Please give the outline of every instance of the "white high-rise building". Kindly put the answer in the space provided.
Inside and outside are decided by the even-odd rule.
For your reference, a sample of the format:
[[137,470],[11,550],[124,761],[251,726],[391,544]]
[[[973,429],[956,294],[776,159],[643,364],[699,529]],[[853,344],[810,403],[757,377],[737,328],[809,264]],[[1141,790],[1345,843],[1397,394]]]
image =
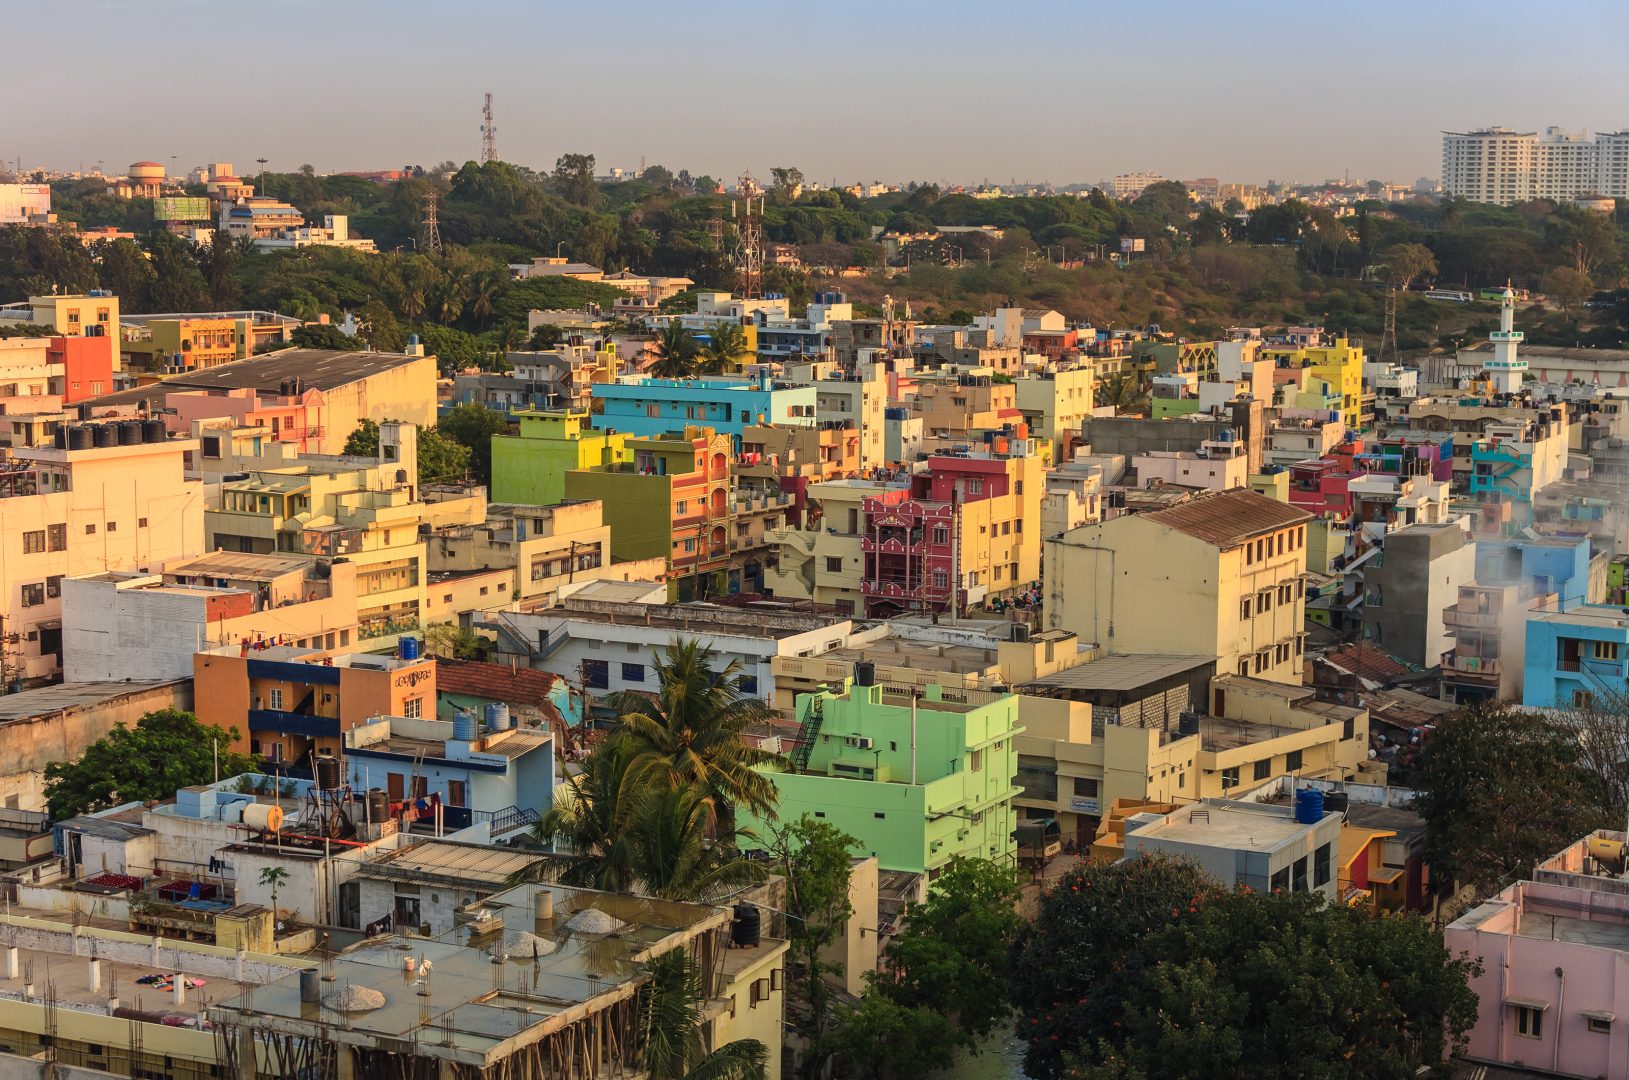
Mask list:
[[1443,132],[1443,193],[1472,201],[1507,205],[1539,198],[1567,200],[1590,194],[1629,198],[1629,130],[1601,134],[1569,133],[1552,126],[1541,134],[1494,127],[1467,132]]

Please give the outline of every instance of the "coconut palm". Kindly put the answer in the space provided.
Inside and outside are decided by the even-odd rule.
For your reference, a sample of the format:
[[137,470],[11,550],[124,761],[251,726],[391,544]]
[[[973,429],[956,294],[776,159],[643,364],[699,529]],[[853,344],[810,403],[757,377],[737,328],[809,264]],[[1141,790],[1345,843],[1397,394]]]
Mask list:
[[1113,406],[1116,416],[1125,410],[1134,409],[1146,403],[1147,399],[1143,392],[1140,380],[1133,374],[1126,372],[1115,372],[1104,378],[1100,383],[1097,404]]
[[656,358],[650,368],[650,373],[661,378],[685,378],[692,373],[696,352],[696,343],[690,332],[677,321],[673,320],[667,323],[661,331],[656,343]]
[[563,781],[554,792],[553,804],[532,830],[538,841],[564,844],[576,856],[559,876],[565,884],[620,892],[633,886],[635,879],[626,827],[630,808],[638,793],[639,775],[634,765],[642,753],[630,738],[614,734],[600,743],[583,761],[581,771]]
[[766,1046],[756,1040],[736,1040],[709,1054],[706,1050],[700,1005],[705,989],[700,972],[682,949],[674,949],[650,961],[646,970],[648,980],[640,990],[640,1024],[645,1069],[652,1080],[761,1080],[766,1075],[768,1058]]
[[700,371],[710,374],[719,374],[725,372],[734,364],[751,355],[747,345],[744,329],[736,323],[723,323],[716,326],[710,331],[709,342],[702,348],[697,366]]
[[746,695],[741,688],[742,667],[733,659],[720,670],[713,669],[714,652],[697,641],[676,639],[653,659],[659,690],[654,694],[626,691],[611,695],[608,703],[619,712],[618,728],[638,749],[642,768],[662,787],[694,787],[707,799],[721,833],[733,834],[733,808],[744,805],[762,817],[774,815],[775,785],[756,767],[778,767],[783,759],[746,742],[747,728],[772,718],[773,710],[763,701]]
[[765,878],[765,866],[742,857],[739,841],[747,837],[744,832],[707,839],[713,813],[707,798],[695,788],[646,788],[627,803],[628,814],[622,838],[630,863],[644,893],[669,900],[696,901],[712,900]]

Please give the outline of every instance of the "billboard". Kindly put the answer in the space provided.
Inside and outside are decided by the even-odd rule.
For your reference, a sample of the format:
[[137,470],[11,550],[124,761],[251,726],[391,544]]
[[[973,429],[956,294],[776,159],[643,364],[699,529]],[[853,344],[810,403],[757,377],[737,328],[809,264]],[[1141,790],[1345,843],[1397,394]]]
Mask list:
[[154,219],[158,221],[205,221],[211,219],[209,200],[203,197],[173,196],[153,199],[153,209]]
[[1134,238],[1126,237],[1121,239],[1120,244],[1121,254],[1141,253],[1145,252],[1145,240],[1141,238]]

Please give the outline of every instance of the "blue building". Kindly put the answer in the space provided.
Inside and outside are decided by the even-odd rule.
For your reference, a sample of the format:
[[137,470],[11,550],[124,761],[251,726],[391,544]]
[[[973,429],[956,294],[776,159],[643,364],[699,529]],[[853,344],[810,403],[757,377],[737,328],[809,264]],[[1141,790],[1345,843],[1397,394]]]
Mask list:
[[[1586,537],[1543,537],[1534,539],[1479,540],[1476,545],[1475,579],[1478,584],[1488,586],[1518,585],[1523,599],[1554,594],[1557,602],[1541,606],[1540,611],[1567,611],[1588,601],[1592,594],[1590,577],[1592,569],[1590,540]],[[1604,561],[1601,568],[1601,585],[1604,592]]]
[[354,792],[384,790],[392,818],[406,814],[410,823],[432,820],[439,806],[443,828],[448,832],[486,824],[493,839],[531,825],[550,807],[555,783],[553,740],[549,730],[512,727],[505,708],[484,728],[473,713],[461,713],[452,722],[383,716],[345,732],[345,777]]
[[735,450],[740,451],[743,429],[757,425],[815,425],[817,387],[773,382],[766,374],[752,379],[713,377],[682,379],[661,379],[641,376],[593,385],[591,393],[595,403],[594,427],[641,436],[655,436],[683,430],[687,425],[704,426],[731,437]]
[[1530,707],[1565,708],[1608,706],[1622,699],[1626,691],[1626,663],[1629,659],[1629,614],[1617,606],[1581,604],[1568,611],[1535,615],[1527,622],[1523,704]]

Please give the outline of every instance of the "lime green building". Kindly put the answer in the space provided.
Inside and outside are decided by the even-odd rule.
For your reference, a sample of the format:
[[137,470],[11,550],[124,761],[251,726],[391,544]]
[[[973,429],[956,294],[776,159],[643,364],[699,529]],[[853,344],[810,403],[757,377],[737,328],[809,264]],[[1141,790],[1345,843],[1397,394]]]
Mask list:
[[[793,821],[808,813],[858,838],[855,855],[875,854],[880,869],[927,874],[930,879],[955,856],[980,856],[1011,864],[1015,860],[1013,799],[1023,791],[1015,782],[1017,761],[1013,737],[1021,733],[1016,695],[928,686],[915,701],[904,689],[847,681],[843,691],[808,694],[799,698],[800,743],[791,760],[797,771],[774,774],[780,820]],[[770,836],[765,822],[748,817],[746,824],[759,837]]]
[[560,503],[565,497],[565,475],[569,470],[595,468],[621,459],[628,434],[594,429],[587,409],[518,413],[518,434],[493,436],[491,498],[495,502],[546,506]]

